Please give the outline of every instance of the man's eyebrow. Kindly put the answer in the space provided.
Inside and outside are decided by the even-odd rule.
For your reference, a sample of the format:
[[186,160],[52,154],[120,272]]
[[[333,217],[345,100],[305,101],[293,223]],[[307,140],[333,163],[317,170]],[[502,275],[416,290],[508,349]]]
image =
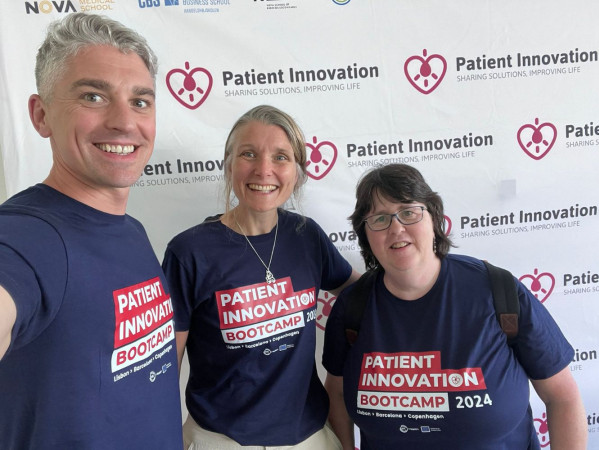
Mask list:
[[150,96],[155,99],[155,93],[154,89],[149,88],[145,87],[134,87],[133,91],[135,95],[140,96]]
[[[72,85],[72,90],[76,89],[80,87],[90,87],[98,90],[105,91],[109,91],[114,87],[108,82],[103,80],[97,79],[93,79],[86,78],[75,81]],[[155,99],[155,93],[154,89],[146,87],[140,86],[134,86],[133,91],[134,95],[139,96],[150,96]]]
[[86,86],[105,91],[111,89],[111,84],[103,80],[97,79],[91,79],[83,78],[85,79],[80,79],[74,82],[71,87],[73,89]]

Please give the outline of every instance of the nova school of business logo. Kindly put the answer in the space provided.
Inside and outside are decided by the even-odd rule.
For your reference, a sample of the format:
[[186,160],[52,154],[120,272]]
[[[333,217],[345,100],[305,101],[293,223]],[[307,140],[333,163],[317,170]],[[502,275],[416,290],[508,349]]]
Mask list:
[[71,0],[43,0],[41,1],[25,1],[25,9],[27,14],[37,14],[41,13],[45,14],[49,14],[55,11],[61,13],[77,12],[74,5]]

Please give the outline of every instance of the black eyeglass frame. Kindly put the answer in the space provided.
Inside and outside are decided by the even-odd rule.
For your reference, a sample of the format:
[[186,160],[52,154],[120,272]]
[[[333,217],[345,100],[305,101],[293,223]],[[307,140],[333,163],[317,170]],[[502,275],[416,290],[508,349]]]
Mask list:
[[[375,214],[364,218],[363,222],[367,225],[370,230],[375,232],[378,231],[384,231],[391,227],[393,216],[403,225],[407,226],[412,225],[418,223],[423,220],[424,215],[424,211],[428,209],[424,206],[418,205],[414,205],[416,206],[412,206],[398,210],[396,213],[388,214]],[[402,211],[415,209],[414,208],[421,208],[421,214],[419,220],[414,222],[406,223],[402,221],[399,215]],[[373,229],[368,220],[372,217],[376,216],[390,216],[391,218],[388,225],[384,228],[378,229]]]

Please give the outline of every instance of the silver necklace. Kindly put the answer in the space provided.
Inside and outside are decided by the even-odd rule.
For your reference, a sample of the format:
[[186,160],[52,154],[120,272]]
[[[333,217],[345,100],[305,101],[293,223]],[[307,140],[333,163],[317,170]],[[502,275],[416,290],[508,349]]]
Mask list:
[[234,217],[235,222],[239,228],[242,232],[247,242],[250,246],[266,270],[265,275],[265,279],[268,284],[275,283],[276,280],[270,269],[275,248],[276,244],[278,229],[278,216],[277,221],[275,229],[275,235],[272,249],[269,262],[267,266],[258,253],[250,241],[246,234],[244,230],[236,219],[236,215]]

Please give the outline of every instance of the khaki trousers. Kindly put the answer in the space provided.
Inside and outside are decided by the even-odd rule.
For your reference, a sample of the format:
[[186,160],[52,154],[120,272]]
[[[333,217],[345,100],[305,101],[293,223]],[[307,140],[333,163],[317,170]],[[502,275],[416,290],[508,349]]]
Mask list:
[[188,450],[296,450],[341,450],[341,445],[339,441],[328,424],[322,429],[318,431],[299,444],[292,446],[271,447],[259,446],[242,446],[235,441],[224,435],[206,430],[199,426],[189,414],[183,428],[184,448]]

